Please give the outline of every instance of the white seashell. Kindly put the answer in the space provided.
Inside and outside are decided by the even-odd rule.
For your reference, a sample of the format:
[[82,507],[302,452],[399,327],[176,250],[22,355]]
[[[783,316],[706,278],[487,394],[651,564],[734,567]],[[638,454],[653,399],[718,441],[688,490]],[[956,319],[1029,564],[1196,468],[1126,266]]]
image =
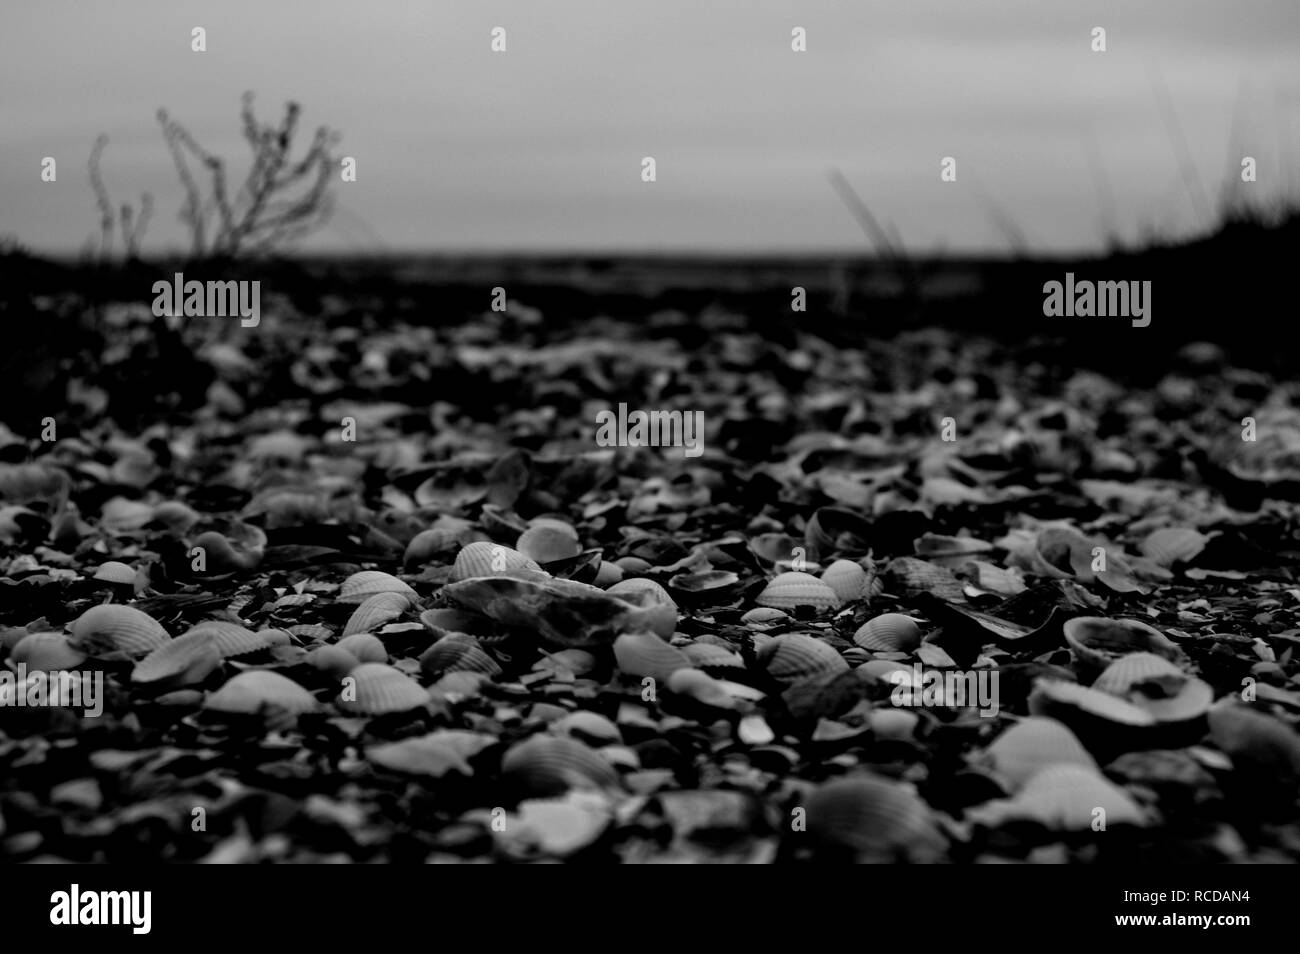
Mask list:
[[69,642],[73,647],[91,655],[102,655],[106,653],[121,653],[139,659],[170,641],[171,637],[162,626],[146,614],[131,607],[115,604],[101,604],[88,609],[72,624]]
[[459,581],[511,571],[524,570],[544,574],[539,564],[535,561],[514,549],[488,541],[474,541],[461,548],[455,559],[452,570],[452,580]]
[[875,652],[911,652],[921,644],[921,634],[916,620],[903,614],[895,613],[887,613],[869,620],[858,629],[853,638],[854,643],[860,647]]
[[191,635],[205,633],[212,637],[214,645],[224,658],[234,657],[254,653],[268,649],[270,645],[265,637],[238,624],[220,620],[206,620],[198,623],[184,635]]
[[852,561],[841,559],[835,561],[822,572],[821,581],[830,587],[837,595],[841,604],[846,604],[869,596],[869,577],[860,565]]
[[720,709],[731,709],[735,707],[735,701],[725,688],[724,684],[698,669],[690,668],[682,668],[670,673],[667,682],[667,688],[674,694],[689,696],[699,702]]
[[247,670],[233,677],[204,701],[204,709],[231,714],[250,715],[279,710],[295,715],[312,711],[317,708],[317,701],[307,690],[280,674],[267,670]]
[[849,665],[832,646],[814,637],[800,633],[780,635],[762,649],[761,657],[766,663],[766,670],[769,675],[783,684],[790,685],[806,680],[849,671]]
[[343,686],[335,703],[346,712],[367,715],[379,715],[408,711],[425,705],[428,701],[428,692],[411,678],[392,666],[380,663],[362,663],[342,678]]
[[391,574],[380,571],[360,571],[349,576],[342,584],[336,596],[336,601],[350,603],[362,603],[368,598],[379,593],[400,593],[413,602],[419,601],[418,595],[410,586]]
[[788,610],[800,605],[809,605],[820,611],[837,608],[840,604],[840,598],[830,586],[807,573],[792,571],[777,575],[754,600],[761,606]]
[[201,632],[184,634],[153,651],[136,664],[131,675],[131,681],[138,685],[173,689],[200,683],[221,666],[223,657],[211,632]]
[[342,635],[346,637],[356,634],[369,633],[398,618],[410,607],[410,601],[405,594],[398,592],[381,592],[367,598],[359,605],[347,622]]
[[93,579],[116,584],[131,584],[135,582],[137,573],[135,569],[124,563],[117,561],[107,561],[96,568]]
[[1015,796],[1008,800],[996,800],[971,810],[969,815],[973,821],[993,828],[1009,822],[1033,822],[1055,831],[1089,831],[1098,819],[1103,819],[1108,829],[1117,825],[1145,826],[1148,822],[1146,814],[1125,790],[1114,785],[1095,770],[1079,764],[1061,763],[1040,770],[1029,779]]
[[1055,719],[1033,716],[1020,721],[998,736],[985,752],[981,760],[1010,785],[1013,791],[1021,788],[1038,772],[1052,765],[1066,763],[1080,766],[1095,772],[1100,771],[1095,761],[1068,727]]
[[628,675],[640,678],[648,677],[665,682],[674,670],[691,667],[690,659],[680,650],[671,646],[653,633],[636,633],[619,635],[613,643],[613,651],[619,670]]
[[340,649],[347,651],[359,663],[372,662],[385,664],[388,660],[388,652],[382,641],[377,636],[367,632],[361,632],[343,636],[335,646]]

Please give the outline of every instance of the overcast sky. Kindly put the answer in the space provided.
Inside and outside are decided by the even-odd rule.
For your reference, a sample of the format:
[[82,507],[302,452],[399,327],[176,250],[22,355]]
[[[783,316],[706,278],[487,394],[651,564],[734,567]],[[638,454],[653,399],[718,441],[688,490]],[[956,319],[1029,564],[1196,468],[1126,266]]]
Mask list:
[[[1158,104],[1166,88],[1200,178],[1212,199],[1246,153],[1258,159],[1259,194],[1279,195],[1300,186],[1300,0],[1156,0],[1074,3],[1063,0],[712,0],[112,0],[4,0],[0,6],[0,228],[39,250],[76,251],[97,228],[85,159],[98,132],[111,136],[103,172],[116,201],[153,191],[158,206],[145,248],[184,247],[179,188],[153,114],[164,105],[210,150],[242,163],[248,153],[237,124],[240,93],[251,88],[268,117],[289,97],[303,102],[305,126],[326,122],[344,133],[340,153],[357,158],[358,182],[338,185],[340,215],[307,247],[336,250],[616,250],[809,251],[864,248],[864,238],[826,180],[827,169],[842,168],[878,218],[890,222],[913,251],[1006,249],[1003,215],[1041,251],[1099,247],[1108,215],[1126,238],[1149,228],[1176,235],[1196,226],[1196,212]],[[58,159],[58,182],[40,182],[40,162],[47,155]],[[1106,27],[1108,53],[1090,52],[1093,26]],[[939,182],[943,156],[957,158],[957,182]],[[508,52],[490,52],[490,30],[506,28]],[[641,157],[657,159],[657,182],[641,182]],[[208,52],[190,51],[190,30],[206,28]],[[807,29],[807,53],[789,48],[794,26]]]

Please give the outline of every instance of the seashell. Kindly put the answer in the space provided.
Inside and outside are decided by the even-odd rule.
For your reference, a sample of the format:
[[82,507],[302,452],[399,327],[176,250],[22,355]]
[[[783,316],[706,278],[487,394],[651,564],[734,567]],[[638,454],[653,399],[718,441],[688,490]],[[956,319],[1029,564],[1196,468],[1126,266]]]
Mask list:
[[154,506],[152,513],[152,520],[176,536],[184,536],[200,519],[200,514],[189,506],[179,501],[164,501]]
[[139,659],[170,641],[170,636],[163,627],[148,615],[134,608],[118,604],[100,604],[87,610],[71,625],[70,645],[90,655],[120,654]]
[[[856,667],[854,671],[858,676],[869,682],[893,685],[911,685],[914,668],[896,661],[880,659],[872,659]],[[902,672],[908,677],[905,682],[899,682],[899,678],[893,674]]]
[[634,677],[649,677],[665,682],[674,670],[691,667],[691,662],[684,652],[668,644],[652,633],[634,633],[620,635],[614,640],[613,651],[619,671]]
[[306,689],[278,673],[267,670],[250,669],[236,675],[205,699],[203,706],[207,710],[230,714],[249,715],[272,711],[281,711],[296,715],[314,711],[318,706],[317,701]]
[[759,607],[746,612],[741,618],[741,622],[751,626],[763,626],[774,625],[792,620],[791,616],[782,610],[772,607]]
[[991,801],[971,810],[968,814],[973,821],[993,828],[1011,822],[1032,822],[1054,831],[1088,831],[1100,817],[1095,810],[1102,809],[1107,830],[1116,825],[1144,826],[1149,822],[1145,813],[1125,790],[1108,781],[1096,770],[1080,764],[1062,763],[1043,768],[1031,777],[1011,799]]
[[439,639],[419,657],[421,671],[434,678],[449,672],[462,671],[475,672],[490,676],[501,675],[502,669],[495,659],[486,652],[475,637],[461,633],[451,633]]
[[793,571],[777,575],[757,597],[755,602],[762,606],[788,610],[800,605],[809,605],[820,611],[837,608],[841,600],[833,589],[808,573]]
[[726,689],[724,684],[698,669],[692,668],[682,668],[670,673],[667,682],[667,689],[675,694],[688,696],[703,704],[720,709],[735,709],[736,702]]
[[406,595],[400,592],[381,592],[366,598],[357,608],[349,619],[342,633],[344,637],[371,632],[401,616],[410,606],[410,601]]
[[380,663],[362,663],[343,677],[343,687],[336,701],[338,707],[353,714],[378,715],[408,711],[425,705],[428,701],[428,692],[411,678],[392,666]]
[[383,642],[375,635],[365,632],[360,632],[349,635],[345,635],[335,646],[346,651],[360,663],[369,662],[386,663],[388,659],[388,652]]
[[131,681],[138,685],[170,690],[200,683],[222,666],[223,657],[211,632],[200,631],[187,633],[170,641],[165,645],[153,651],[136,664],[131,675]]
[[479,618],[468,612],[453,608],[434,608],[422,612],[419,617],[421,623],[434,635],[440,637],[450,632],[468,632]]
[[509,547],[487,541],[475,541],[464,546],[456,556],[451,573],[454,582],[511,571],[521,570],[544,574],[543,570],[536,561]]
[[789,564],[796,556],[796,549],[805,549],[804,540],[781,533],[764,533],[751,538],[748,545],[751,552],[763,563],[773,566],[783,563]]
[[652,568],[652,564],[643,558],[632,556],[626,556],[613,561],[623,572],[625,576],[632,577],[637,574],[646,572]]
[[405,596],[412,602],[418,601],[418,595],[410,586],[391,574],[380,571],[361,571],[351,575],[344,581],[335,597],[337,601],[349,603],[362,603],[370,597],[380,593],[397,593]]
[[1133,653],[1116,660],[1094,681],[1093,688],[1127,700],[1150,713],[1160,722],[1178,722],[1196,718],[1206,714],[1213,702],[1213,689],[1203,681],[1191,677],[1163,657],[1148,653]]
[[867,597],[870,590],[870,580],[865,570],[855,562],[841,559],[835,561],[822,572],[821,580],[835,592],[841,605]]
[[1130,653],[1141,651],[1152,653],[1174,661],[1183,660],[1183,653],[1174,643],[1153,627],[1134,619],[1110,619],[1099,617],[1076,617],[1063,623],[1063,632],[1081,676],[1089,679],[1094,678],[1115,660]]
[[38,503],[43,505],[47,514],[57,514],[67,502],[71,491],[71,480],[63,470],[43,464],[31,463],[27,464],[0,464],[0,501],[23,506]]
[[224,658],[235,657],[269,649],[269,644],[263,636],[238,624],[220,620],[207,620],[198,623],[188,631],[186,635],[197,633],[209,633],[213,638],[214,644]]
[[135,582],[137,574],[135,569],[124,563],[117,561],[107,561],[96,568],[93,579],[111,583],[129,585]]
[[923,594],[931,594],[949,602],[965,602],[965,594],[961,584],[949,569],[911,556],[892,559],[883,572],[885,585],[889,592],[907,599],[912,599]]
[[736,728],[736,736],[741,743],[752,746],[759,746],[768,745],[775,741],[776,737],[774,732],[760,713],[752,713],[740,719]]
[[624,573],[621,567],[614,563],[603,560],[599,565],[593,584],[602,588],[606,588],[624,579]]
[[566,525],[557,526],[551,523],[533,524],[520,535],[516,543],[516,549],[520,555],[539,564],[549,563],[574,557],[583,551],[575,531]]
[[915,731],[920,720],[914,712],[898,708],[874,709],[870,714],[868,723],[875,738],[892,741],[909,741],[915,739]]
[[692,665],[701,669],[707,669],[711,668],[737,670],[745,668],[743,658],[737,653],[710,643],[694,642],[682,648],[683,652]]
[[1095,761],[1069,728],[1057,720],[1039,716],[1031,716],[1015,724],[998,736],[986,750],[978,761],[985,764],[1010,785],[1012,791],[1019,790],[1038,772],[1052,765],[1066,763],[1080,766],[1095,772],[1101,771]]
[[203,562],[198,572],[210,575],[220,575],[245,571],[256,568],[260,563],[263,555],[260,549],[238,546],[224,535],[215,531],[205,531],[193,540],[192,550],[196,548],[202,551]]
[[583,710],[570,713],[550,722],[550,730],[558,734],[571,736],[596,747],[609,744],[622,744],[622,732],[615,723],[606,717],[597,713]]
[[1286,785],[1300,778],[1300,735],[1293,729],[1277,719],[1228,701],[1223,701],[1213,706],[1208,713],[1210,737],[1219,748],[1233,759],[1234,764],[1246,765],[1271,775]]
[[503,756],[501,766],[503,776],[529,794],[545,796],[562,794],[572,789],[589,790],[613,789],[619,787],[619,777],[613,766],[595,750],[576,739],[566,736],[535,735],[509,748]]
[[808,550],[808,560],[819,560],[838,552],[866,555],[869,547],[870,526],[862,516],[853,510],[837,507],[823,507],[815,511],[805,527],[804,539]]
[[791,685],[806,680],[838,674],[849,670],[848,664],[835,649],[817,638],[801,633],[794,633],[777,636],[759,652],[760,658],[765,661],[767,674],[785,685]]
[[849,858],[861,863],[927,863],[941,860],[946,850],[946,840],[936,825],[931,810],[910,787],[884,778],[865,775],[832,780],[818,787],[807,799],[806,812],[807,835],[817,853]]
[[431,527],[421,531],[408,543],[403,555],[403,565],[408,567],[421,565],[440,557],[448,556],[453,550],[458,551],[469,542],[482,541],[484,535],[472,529],[472,524],[465,520],[464,527]]
[[576,676],[583,676],[595,669],[596,665],[596,658],[589,652],[579,649],[566,649],[547,653],[531,667],[535,671],[566,671]]
[[1210,538],[1189,527],[1168,527],[1155,530],[1142,541],[1140,548],[1143,554],[1162,566],[1171,567],[1178,562],[1189,562],[1203,551]]
[[441,778],[453,771],[465,776],[471,776],[474,772],[468,760],[496,742],[495,736],[461,730],[439,730],[426,735],[374,746],[366,749],[366,759],[385,769],[405,774]]
[[286,627],[286,631],[295,638],[307,642],[319,642],[331,638],[333,634],[329,627],[316,623],[309,624],[298,624]]
[[306,662],[316,668],[341,679],[358,666],[361,662],[345,649],[338,645],[321,645],[311,650],[306,657]]
[[87,659],[86,654],[72,647],[65,635],[55,632],[41,632],[30,634],[22,638],[11,651],[8,662],[14,670],[22,664],[28,672],[50,672],[76,668]]
[[604,592],[634,606],[647,611],[643,622],[653,631],[666,639],[671,636],[676,627],[678,607],[668,592],[657,582],[642,578],[622,580],[610,586]]
[[854,643],[861,648],[876,652],[911,652],[921,644],[921,634],[916,620],[912,617],[897,613],[886,613],[869,620],[858,629],[853,638]]
[[288,632],[282,629],[263,629],[256,632],[257,636],[261,637],[268,646],[273,648],[279,646],[289,646],[293,645],[293,638]]

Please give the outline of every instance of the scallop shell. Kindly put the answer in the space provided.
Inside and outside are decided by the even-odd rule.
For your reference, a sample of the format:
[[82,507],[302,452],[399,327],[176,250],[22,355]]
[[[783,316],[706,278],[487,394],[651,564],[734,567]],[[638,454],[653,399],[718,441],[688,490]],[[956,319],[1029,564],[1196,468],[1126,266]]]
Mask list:
[[549,723],[551,731],[557,734],[571,736],[591,745],[597,746],[622,743],[622,733],[616,724],[606,717],[597,713],[583,710],[567,714]]
[[70,645],[68,640],[63,634],[54,632],[39,632],[28,635],[21,639],[10,653],[8,661],[12,668],[22,665],[30,672],[49,672],[76,668],[87,659],[86,655]]
[[865,570],[858,564],[852,561],[840,559],[835,561],[822,572],[821,581],[834,590],[842,605],[869,596],[870,580]]
[[765,661],[767,674],[784,684],[791,685],[802,681],[849,671],[849,665],[834,648],[817,638],[800,633],[777,636],[759,652],[761,657]]
[[643,621],[651,630],[666,639],[670,637],[676,628],[678,608],[671,596],[659,583],[643,578],[623,580],[612,585],[602,592],[643,610]]
[[502,758],[502,775],[529,794],[540,796],[560,795],[572,789],[596,790],[619,788],[619,777],[613,766],[594,749],[576,739],[566,736],[535,735],[509,748]]
[[135,582],[137,573],[135,569],[124,563],[117,561],[107,561],[96,568],[93,579],[110,583],[130,585]]
[[1182,652],[1174,643],[1153,627],[1134,619],[1111,619],[1099,617],[1077,617],[1066,621],[1063,625],[1064,636],[1082,676],[1092,679],[1114,661],[1124,655],[1140,651],[1150,652],[1176,662],[1184,657]]
[[1088,831],[1102,816],[1095,811],[1103,808],[1106,829],[1116,825],[1145,826],[1148,821],[1146,814],[1125,790],[1108,781],[1096,770],[1083,765],[1063,763],[1049,766],[1034,774],[1013,798],[989,802],[969,811],[972,821],[991,827],[997,827],[1009,822],[1033,822],[1055,831]]
[[886,613],[869,620],[858,629],[853,638],[854,643],[861,648],[876,652],[911,652],[921,644],[921,633],[916,620],[912,617],[897,613]]
[[682,648],[683,652],[693,666],[703,669],[715,668],[719,669],[736,670],[745,668],[743,658],[737,653],[710,643],[694,642]]
[[316,668],[340,679],[361,664],[358,659],[345,649],[338,645],[321,645],[311,650],[306,657],[306,662]]
[[108,653],[121,653],[134,658],[140,658],[169,642],[171,637],[162,626],[148,615],[132,607],[116,604],[101,604],[86,610],[71,626],[70,645],[93,656]]
[[359,663],[371,662],[384,663],[388,662],[388,652],[383,642],[376,636],[367,632],[359,632],[349,635],[345,635],[335,646],[340,649],[347,651]]
[[613,644],[613,651],[617,665],[621,672],[636,677],[649,677],[665,682],[674,670],[691,667],[691,662],[684,652],[670,645],[651,632],[618,635]]
[[400,593],[412,602],[418,601],[418,595],[410,586],[391,574],[380,571],[361,571],[351,575],[344,581],[336,595],[336,601],[350,603],[362,603],[368,598],[380,593]]
[[792,619],[787,612],[773,607],[758,607],[745,613],[741,618],[741,622],[752,627],[777,625]]
[[381,592],[366,598],[357,608],[349,619],[341,635],[346,637],[356,634],[369,633],[398,618],[410,607],[410,601],[405,594],[398,592]]
[[208,633],[213,637],[214,644],[223,657],[227,658],[254,653],[268,649],[269,645],[265,637],[238,624],[220,620],[200,621],[185,634]]
[[980,761],[985,763],[1014,790],[1020,789],[1038,772],[1051,765],[1066,763],[1080,766],[1095,772],[1099,771],[1097,764],[1070,729],[1058,720],[1033,715],[1017,723],[1002,733],[985,751]]
[[343,678],[344,686],[336,701],[339,708],[355,714],[376,715],[408,711],[425,705],[428,701],[428,692],[411,678],[392,666],[380,663],[361,663]]
[[[856,776],[825,782],[809,796],[806,806],[806,823],[809,840],[818,852],[870,863],[912,862],[925,863],[940,860],[946,851],[946,840],[936,825],[931,810],[909,787],[886,779],[869,776]],[[794,844],[804,836],[792,835]]]
[[703,704],[721,709],[735,709],[736,701],[727,691],[723,683],[698,669],[692,668],[683,668],[672,672],[667,681],[667,688],[671,693],[688,696]]
[[1160,722],[1179,722],[1197,718],[1207,713],[1213,702],[1213,689],[1207,683],[1189,676],[1165,658],[1148,653],[1134,653],[1115,661],[1097,679],[1092,688],[1111,693],[1151,713]]
[[762,606],[788,610],[800,605],[809,605],[820,611],[837,608],[840,604],[840,598],[831,587],[807,573],[791,571],[776,576],[756,598],[755,602]]
[[475,541],[464,546],[457,555],[453,564],[452,578],[455,582],[477,577],[488,576],[507,571],[525,570],[541,574],[545,573],[536,561],[509,547],[487,541]]
[[421,671],[434,678],[449,672],[464,671],[481,673],[490,676],[500,675],[502,671],[496,660],[486,652],[475,637],[461,633],[451,633],[438,640],[419,657]]
[[160,688],[173,689],[200,683],[221,666],[223,657],[211,632],[198,631],[182,635],[144,657],[133,669],[130,680],[135,684]]
[[233,677],[216,691],[208,696],[202,706],[206,709],[223,713],[248,715],[261,713],[265,710],[280,710],[296,715],[317,709],[317,701],[306,689],[281,674],[267,670],[247,670]]
[[542,564],[571,558],[578,555],[582,549],[575,531],[565,524],[563,530],[558,526],[548,523],[532,525],[519,536],[515,549],[525,558]]

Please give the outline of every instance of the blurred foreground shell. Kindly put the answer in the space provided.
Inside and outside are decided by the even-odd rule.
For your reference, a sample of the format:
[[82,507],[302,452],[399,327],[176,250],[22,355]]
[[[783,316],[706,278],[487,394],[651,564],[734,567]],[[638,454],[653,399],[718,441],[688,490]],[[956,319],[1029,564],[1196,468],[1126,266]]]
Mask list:
[[215,692],[208,696],[204,703],[204,709],[223,713],[249,715],[278,710],[296,715],[312,711],[317,708],[317,701],[307,690],[280,674],[266,670],[248,670],[233,677]]
[[380,571],[360,571],[349,576],[342,584],[336,598],[339,602],[362,603],[368,598],[380,593],[399,593],[412,602],[418,601],[418,594],[407,584],[390,574]]
[[1097,764],[1070,729],[1055,719],[1034,716],[1025,719],[1007,729],[986,749],[981,760],[1015,790],[1022,788],[1038,772],[1052,765],[1067,763],[1080,766],[1095,772],[1099,771]]
[[195,631],[180,636],[146,656],[133,669],[130,680],[137,685],[171,689],[200,683],[222,665],[223,656],[211,631]]
[[503,776],[531,795],[559,795],[571,789],[613,789],[619,787],[619,777],[612,765],[595,750],[576,739],[566,736],[535,735],[507,749],[502,761]]
[[1056,764],[1037,772],[1012,799],[990,802],[969,811],[971,820],[992,828],[1011,822],[1031,822],[1054,831],[1084,831],[1093,829],[1095,823],[1104,824],[1103,831],[1117,825],[1145,826],[1148,821],[1146,814],[1127,792],[1110,782],[1095,770],[1079,764]]
[[240,546],[217,531],[206,531],[195,538],[191,547],[202,551],[203,559],[202,569],[198,572],[211,575],[221,575],[254,569],[260,564],[262,557],[262,550]]
[[1169,660],[1179,660],[1184,655],[1175,644],[1156,629],[1138,620],[1095,617],[1078,617],[1065,621],[1063,628],[1065,639],[1078,666],[1081,676],[1091,680],[1119,657],[1136,652],[1154,653]]
[[910,652],[921,644],[921,633],[916,620],[904,614],[888,613],[869,620],[858,629],[853,638],[854,643],[861,648],[876,652]]
[[72,647],[64,634],[53,632],[41,632],[27,635],[18,642],[9,655],[8,662],[13,669],[22,664],[30,672],[49,672],[76,668],[87,659],[86,654]]
[[453,581],[461,581],[479,577],[488,576],[507,571],[524,570],[543,574],[542,568],[536,561],[512,548],[486,541],[475,541],[464,546],[457,555],[453,564],[452,577]]
[[737,701],[728,693],[724,683],[695,668],[682,668],[671,673],[667,681],[667,689],[672,693],[688,696],[703,704],[722,709],[733,709]]
[[[862,776],[838,779],[825,783],[813,792],[807,802],[807,836],[817,852],[831,858],[841,858],[862,863],[927,863],[940,860],[946,849],[946,840],[936,825],[929,808],[909,787],[883,778]],[[796,847],[803,834],[789,836]]]
[[419,657],[421,671],[434,678],[449,672],[475,672],[490,676],[501,675],[501,668],[494,658],[487,653],[475,637],[461,633],[451,633],[438,640]]
[[1222,701],[1212,707],[1208,715],[1210,734],[1215,744],[1238,764],[1247,765],[1258,771],[1275,774],[1284,784],[1300,779],[1300,737],[1295,730],[1278,720],[1231,701]]
[[366,750],[366,759],[385,769],[405,774],[441,778],[451,772],[467,776],[474,774],[468,760],[497,741],[494,736],[461,730],[439,730],[426,735],[371,747]]
[[822,572],[821,580],[835,592],[842,605],[868,596],[870,589],[870,578],[864,569],[857,563],[847,560],[836,560]]
[[809,679],[813,679],[848,671],[849,665],[834,648],[817,638],[800,633],[779,635],[760,651],[759,656],[766,664],[766,670],[769,675],[783,684],[790,685]]
[[123,654],[128,657],[139,658],[166,644],[171,637],[162,626],[148,615],[132,607],[115,604],[102,604],[86,610],[71,626],[70,645],[89,655]]
[[306,662],[315,668],[341,679],[359,665],[360,661],[347,650],[338,645],[321,645],[311,650],[306,657]]
[[119,561],[107,561],[95,569],[93,579],[110,583],[128,585],[134,583],[137,575],[136,570],[128,565]]
[[1213,702],[1213,690],[1207,683],[1189,676],[1163,656],[1142,652],[1127,655],[1110,664],[1093,683],[1093,688],[1119,697],[1148,712],[1161,722],[1178,722],[1193,719],[1206,714]]
[[764,607],[788,610],[800,605],[809,605],[820,611],[836,608],[840,605],[840,598],[832,588],[807,572],[790,571],[779,575],[771,580],[754,601]]
[[419,684],[396,668],[382,663],[361,663],[343,678],[343,687],[336,700],[339,707],[348,712],[365,715],[379,715],[408,711],[425,705],[428,701],[428,693]]
[[342,635],[346,637],[351,635],[371,632],[400,617],[410,606],[410,599],[403,592],[381,592],[366,598],[357,608],[347,622]]
[[630,633],[618,636],[613,643],[613,651],[618,667],[623,673],[636,677],[649,677],[665,682],[674,670],[691,667],[691,661],[684,652],[670,645],[653,633]]

